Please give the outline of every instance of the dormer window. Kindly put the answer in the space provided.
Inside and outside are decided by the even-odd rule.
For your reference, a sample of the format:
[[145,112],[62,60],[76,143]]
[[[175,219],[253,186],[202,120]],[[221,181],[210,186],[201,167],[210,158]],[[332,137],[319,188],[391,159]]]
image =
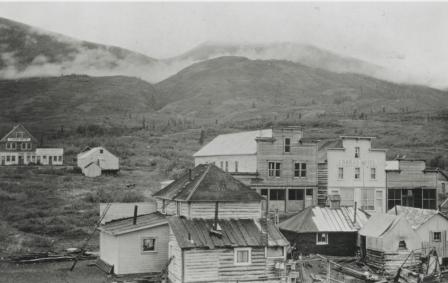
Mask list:
[[355,147],[355,158],[360,158],[360,147]]
[[284,143],[284,151],[285,153],[289,153],[290,151],[291,143],[291,139],[289,138],[285,138]]

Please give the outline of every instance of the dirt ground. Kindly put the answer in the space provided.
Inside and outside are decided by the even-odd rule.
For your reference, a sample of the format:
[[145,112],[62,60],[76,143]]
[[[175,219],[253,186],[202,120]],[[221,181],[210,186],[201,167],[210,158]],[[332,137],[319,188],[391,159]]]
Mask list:
[[0,283],[41,283],[89,283],[112,282],[113,278],[107,275],[94,266],[89,266],[95,262],[93,261],[79,261],[72,273],[69,268],[72,266],[72,261],[68,262],[47,263],[19,265],[7,263],[0,263]]

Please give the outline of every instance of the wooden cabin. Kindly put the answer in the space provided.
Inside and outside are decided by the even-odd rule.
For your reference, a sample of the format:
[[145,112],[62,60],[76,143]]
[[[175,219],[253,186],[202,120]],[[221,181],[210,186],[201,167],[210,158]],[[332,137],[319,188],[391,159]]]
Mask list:
[[[386,274],[395,274],[400,266],[411,268],[419,264],[419,257],[422,240],[418,234],[404,216],[378,213],[373,215],[359,232],[360,236],[361,255],[368,266]],[[409,256],[411,252],[413,255]]]
[[113,273],[118,275],[123,274],[143,273],[160,272],[167,263],[168,259],[168,241],[169,227],[165,216],[157,212],[115,220],[108,222],[100,227],[100,260],[104,263],[103,265],[109,266]]
[[289,244],[274,225],[266,220],[244,219],[188,219],[184,217],[174,216],[169,218],[170,231],[169,242],[169,256],[173,258],[168,270],[168,279],[174,283],[207,282],[283,282],[285,277],[281,269],[276,269],[277,263],[283,262],[286,258],[286,250]]
[[338,256],[354,256],[357,250],[358,236],[358,232],[368,220],[369,215],[359,209],[356,210],[352,207],[341,207],[334,203],[331,207],[309,207],[280,223],[279,227],[281,232],[288,240],[292,247],[293,258],[300,254],[306,255],[309,254],[320,254]]
[[82,171],[85,176],[92,177],[96,177],[100,175],[105,172],[117,172],[119,169],[119,158],[114,155],[103,147],[96,147],[92,148],[87,148],[82,152],[77,155],[77,165]]
[[395,215],[404,216],[418,234],[422,242],[422,248],[426,248],[425,252],[429,252],[430,249],[435,248],[439,257],[448,257],[448,244],[447,240],[448,222],[448,218],[436,210],[428,209],[421,209],[412,207],[396,206],[394,208],[388,211],[388,214]]
[[212,164],[200,164],[177,179],[153,195],[157,203],[157,210],[166,215],[171,215],[184,216],[190,218],[214,218],[216,209],[218,209],[220,218],[258,218],[262,217],[261,203],[263,199],[257,192]]

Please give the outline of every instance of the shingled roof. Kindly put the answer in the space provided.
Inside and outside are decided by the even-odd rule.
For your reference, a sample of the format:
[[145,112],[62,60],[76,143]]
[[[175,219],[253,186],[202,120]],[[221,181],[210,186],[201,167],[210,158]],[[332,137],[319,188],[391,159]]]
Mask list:
[[169,224],[173,232],[180,247],[185,249],[198,248],[206,248],[211,249],[220,248],[243,247],[280,246],[287,246],[289,243],[274,225],[272,222],[263,219],[258,221],[253,219],[219,219],[218,222],[220,229],[221,236],[216,233],[211,232],[214,223],[214,219],[187,219],[183,217],[174,216],[169,218]]
[[397,206],[389,210],[387,213],[391,215],[395,215],[397,212],[397,215],[401,216],[401,215],[405,217],[406,219],[411,225],[414,230],[417,229],[436,215],[440,215],[439,211],[430,209],[423,209],[411,207],[401,206],[397,205]]
[[214,165],[210,164],[201,164],[192,169],[190,179],[190,173],[187,172],[166,187],[155,193],[153,196],[159,198],[180,201],[208,201],[231,202],[251,202],[260,201],[263,199],[257,192]]
[[283,230],[299,233],[331,232],[356,232],[368,221],[368,215],[363,211],[358,209],[355,224],[354,217],[354,207],[348,207],[332,208],[326,207],[309,207],[280,223],[279,228]]

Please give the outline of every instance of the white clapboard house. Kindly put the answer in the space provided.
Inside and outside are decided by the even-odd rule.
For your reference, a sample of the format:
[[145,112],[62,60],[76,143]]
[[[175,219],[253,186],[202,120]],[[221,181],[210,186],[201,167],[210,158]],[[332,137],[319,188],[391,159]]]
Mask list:
[[18,124],[3,137],[0,141],[0,165],[63,165],[63,155],[64,153],[63,148],[49,148],[39,147],[39,142],[22,124]]
[[99,176],[103,173],[116,172],[119,170],[119,158],[113,154],[103,147],[94,147],[92,148],[88,147],[82,152],[77,155],[77,165],[81,170],[84,175],[88,177],[95,177]]

